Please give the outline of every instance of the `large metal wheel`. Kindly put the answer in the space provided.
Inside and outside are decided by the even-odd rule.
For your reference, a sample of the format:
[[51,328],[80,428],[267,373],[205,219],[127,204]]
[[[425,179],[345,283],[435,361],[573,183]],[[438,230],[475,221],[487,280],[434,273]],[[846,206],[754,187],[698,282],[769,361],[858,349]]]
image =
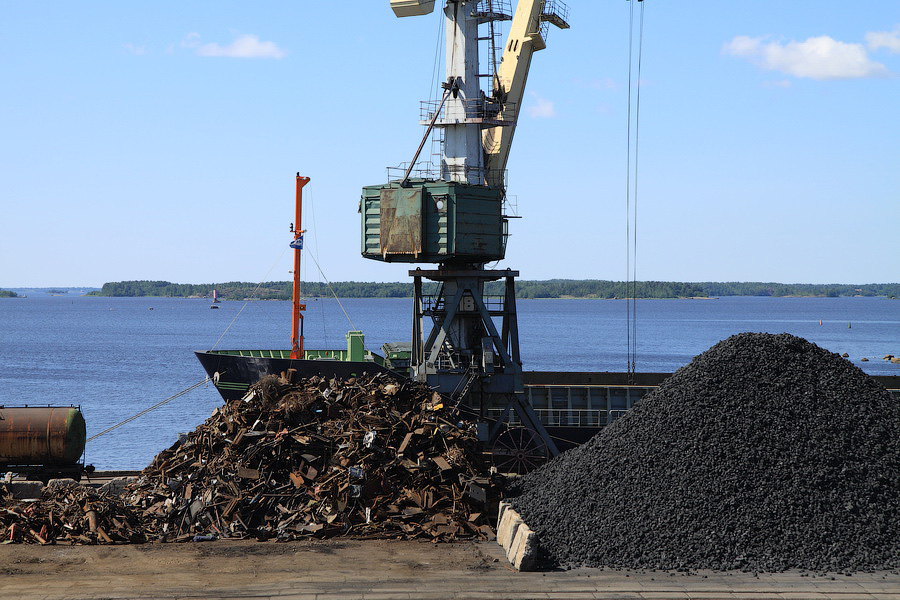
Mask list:
[[549,455],[547,446],[537,433],[525,427],[512,427],[505,430],[500,434],[491,449],[493,463],[499,472],[508,473],[525,474],[547,461]]

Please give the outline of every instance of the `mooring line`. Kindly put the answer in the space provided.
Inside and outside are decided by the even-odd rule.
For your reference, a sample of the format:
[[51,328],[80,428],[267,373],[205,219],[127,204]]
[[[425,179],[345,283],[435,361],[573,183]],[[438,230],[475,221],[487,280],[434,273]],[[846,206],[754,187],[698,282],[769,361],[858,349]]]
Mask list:
[[156,404],[112,426],[87,439],[85,443],[90,442],[110,432],[115,429],[157,409],[172,401],[205,384],[210,380],[208,376],[202,380]]

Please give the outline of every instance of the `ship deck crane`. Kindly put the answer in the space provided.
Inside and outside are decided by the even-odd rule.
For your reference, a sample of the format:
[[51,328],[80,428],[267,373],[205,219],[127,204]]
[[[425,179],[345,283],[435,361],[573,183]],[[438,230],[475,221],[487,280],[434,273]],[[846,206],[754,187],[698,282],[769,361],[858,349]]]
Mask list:
[[[505,416],[515,412],[521,422],[538,434],[537,440],[549,454],[557,454],[555,445],[522,398],[523,382],[518,336],[514,282],[518,271],[486,269],[486,265],[505,258],[509,219],[504,213],[506,194],[506,166],[534,52],[544,49],[549,24],[568,29],[566,6],[557,0],[520,0],[513,14],[509,0],[445,0],[443,10],[446,25],[446,71],[439,100],[423,102],[420,122],[427,130],[411,162],[399,168],[401,175],[384,183],[364,187],[360,204],[363,257],[388,262],[437,263],[438,269],[411,269],[415,289],[411,369],[414,377],[435,387],[485,414],[488,409],[505,408]],[[478,41],[489,40],[496,56],[498,37],[492,33],[498,21],[512,21],[499,65],[490,64],[491,91],[482,92]],[[436,0],[390,0],[391,7],[398,18],[433,13]],[[417,160],[430,134],[442,135],[440,165],[423,166]],[[485,296],[486,283],[504,281],[504,294],[493,297]],[[423,278],[438,283],[436,294],[424,293]],[[491,438],[495,439],[506,431],[502,423],[492,429]],[[490,35],[480,35],[479,29],[489,28]],[[425,319],[431,319],[430,331],[425,327]],[[526,453],[540,449],[518,448]]]

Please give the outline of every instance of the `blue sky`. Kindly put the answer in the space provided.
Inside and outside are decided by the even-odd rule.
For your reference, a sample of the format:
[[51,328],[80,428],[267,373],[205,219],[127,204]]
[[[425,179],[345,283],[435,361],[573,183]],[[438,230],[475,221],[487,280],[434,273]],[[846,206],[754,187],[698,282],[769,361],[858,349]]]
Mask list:
[[[0,287],[91,286],[124,279],[159,279],[188,283],[290,279],[289,224],[293,219],[294,172],[310,176],[304,215],[307,236],[306,279],[319,280],[314,255],[329,280],[406,281],[409,265],[388,265],[359,257],[359,188],[387,180],[385,168],[410,160],[419,141],[418,102],[430,98],[440,14],[397,20],[387,0],[345,3],[196,1],[48,2],[3,2],[0,25]],[[637,278],[680,281],[897,282],[900,266],[900,1],[750,0],[678,2],[646,0],[641,97]],[[498,266],[519,269],[523,278],[624,278],[628,23],[629,3],[622,1],[570,1],[571,30],[551,30],[547,49],[535,55],[510,163],[509,190],[519,205],[506,260]]]

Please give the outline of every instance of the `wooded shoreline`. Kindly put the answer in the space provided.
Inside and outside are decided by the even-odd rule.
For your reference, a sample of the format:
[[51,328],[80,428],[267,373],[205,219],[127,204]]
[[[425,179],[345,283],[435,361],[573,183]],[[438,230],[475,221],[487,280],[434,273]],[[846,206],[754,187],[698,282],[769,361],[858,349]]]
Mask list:
[[[552,279],[541,281],[520,280],[516,284],[517,298],[580,298],[615,299],[633,295],[638,298],[712,298],[722,296],[820,297],[880,296],[891,298],[900,297],[900,283],[880,284],[788,284],[769,282],[677,282],[643,281],[627,284],[621,281]],[[259,299],[286,300],[291,298],[292,283],[288,281],[263,283],[233,282],[202,284],[181,284],[164,281],[140,281],[105,282],[101,290],[88,294],[112,297],[211,297],[215,289],[220,299]],[[412,298],[414,284],[399,282],[349,282],[304,282],[302,288],[304,297],[381,298]],[[487,284],[485,294],[502,295],[504,283],[498,281]],[[426,293],[435,293],[437,284],[426,283]]]

